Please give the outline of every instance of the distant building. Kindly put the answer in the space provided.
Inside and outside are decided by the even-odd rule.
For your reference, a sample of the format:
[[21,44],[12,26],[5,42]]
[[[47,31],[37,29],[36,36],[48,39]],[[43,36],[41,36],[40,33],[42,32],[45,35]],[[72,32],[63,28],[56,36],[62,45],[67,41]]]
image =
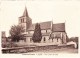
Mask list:
[[[42,38],[41,43],[53,43],[58,45],[59,44],[64,44],[68,41],[66,41],[67,39],[67,35],[65,29],[65,23],[61,23],[55,24],[51,21],[46,21],[48,22],[43,22],[39,23],[41,28]],[[29,17],[26,7],[23,14],[20,18],[19,16],[19,25],[23,26],[25,30],[26,40],[27,43],[32,43],[33,42],[32,39],[33,34],[35,29],[35,25],[36,24],[32,23],[32,19]]]
[[71,37],[68,41],[69,42],[71,41],[76,42],[77,45],[78,43],[79,38],[77,37]]
[[2,31],[2,35],[1,33],[2,37],[1,41],[2,43],[2,47],[5,47],[5,45],[7,41],[7,39],[5,31]]

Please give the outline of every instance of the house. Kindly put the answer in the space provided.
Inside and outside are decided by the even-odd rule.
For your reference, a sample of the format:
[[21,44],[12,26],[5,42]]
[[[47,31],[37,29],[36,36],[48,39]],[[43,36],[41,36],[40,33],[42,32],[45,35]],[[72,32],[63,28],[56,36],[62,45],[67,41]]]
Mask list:
[[[39,23],[41,28],[42,38],[41,43],[53,43],[58,45],[59,44],[66,44],[67,40],[66,42],[67,36],[67,34],[65,30],[65,23],[61,23],[55,24],[51,21],[46,21],[48,22],[41,22]],[[25,36],[26,41],[24,42],[28,43],[32,43],[33,42],[32,37],[35,29],[35,25],[37,24],[32,23],[32,20],[29,16],[27,10],[27,8],[25,8],[23,15],[19,17],[19,25],[23,26],[25,30],[25,33],[24,33],[26,37]]]

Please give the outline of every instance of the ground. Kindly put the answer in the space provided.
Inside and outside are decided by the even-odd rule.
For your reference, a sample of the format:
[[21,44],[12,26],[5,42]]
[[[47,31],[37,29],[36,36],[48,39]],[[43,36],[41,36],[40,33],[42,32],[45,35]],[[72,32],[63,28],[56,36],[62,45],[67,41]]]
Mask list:
[[64,48],[60,49],[47,49],[41,50],[30,52],[28,53],[78,53],[78,49],[73,49]]
[[[74,48],[74,45],[67,45],[69,46],[64,45],[58,46],[59,45],[46,44],[42,44],[37,43],[33,44],[29,44],[24,46],[21,45],[20,47],[16,47],[8,48],[4,50],[2,51],[5,53],[24,53],[22,54],[27,53],[78,53],[78,48]],[[4,51],[6,50],[7,52]],[[10,50],[10,51],[9,52],[9,50]]]

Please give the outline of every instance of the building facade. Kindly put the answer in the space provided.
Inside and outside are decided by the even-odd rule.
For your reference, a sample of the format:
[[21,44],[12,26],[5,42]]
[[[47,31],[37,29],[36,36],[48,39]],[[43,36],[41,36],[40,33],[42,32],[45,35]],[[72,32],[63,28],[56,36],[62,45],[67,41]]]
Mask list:
[[[54,43],[54,45],[62,44],[66,44],[67,40],[66,42],[67,38],[67,35],[65,29],[65,23],[61,23],[55,24],[51,21],[46,21],[48,22],[43,22],[39,23],[41,28],[42,38],[41,43]],[[32,20],[29,16],[27,10],[27,9],[26,7],[23,14],[20,18],[19,16],[19,25],[23,26],[25,30],[26,40],[25,42],[28,43],[33,43],[32,37],[35,29],[35,25],[37,24],[32,23]]]

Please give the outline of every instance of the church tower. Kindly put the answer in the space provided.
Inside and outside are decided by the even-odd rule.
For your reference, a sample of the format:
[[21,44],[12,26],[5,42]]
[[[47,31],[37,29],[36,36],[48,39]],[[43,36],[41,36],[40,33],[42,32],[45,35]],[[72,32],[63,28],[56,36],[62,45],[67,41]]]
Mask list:
[[32,21],[28,14],[27,10],[26,6],[22,16],[20,17],[19,18],[19,25],[24,27],[25,31],[26,32],[31,25],[32,23]]

